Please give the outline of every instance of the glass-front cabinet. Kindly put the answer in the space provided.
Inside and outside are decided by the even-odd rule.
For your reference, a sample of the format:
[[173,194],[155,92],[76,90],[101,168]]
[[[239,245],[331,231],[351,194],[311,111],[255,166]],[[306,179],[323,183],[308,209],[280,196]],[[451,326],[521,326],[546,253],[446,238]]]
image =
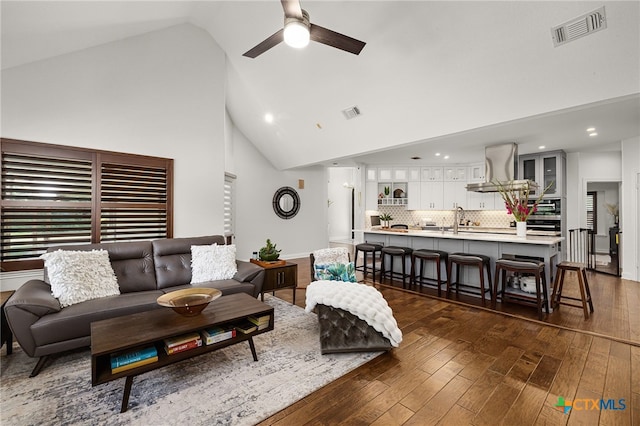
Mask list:
[[563,197],[565,193],[564,189],[566,184],[564,180],[564,173],[566,161],[566,154],[562,151],[553,151],[539,154],[529,154],[519,156],[519,179],[526,179],[534,181],[539,185],[539,191],[532,191],[532,195],[538,195],[538,192],[549,186],[545,194],[545,198],[552,198]]

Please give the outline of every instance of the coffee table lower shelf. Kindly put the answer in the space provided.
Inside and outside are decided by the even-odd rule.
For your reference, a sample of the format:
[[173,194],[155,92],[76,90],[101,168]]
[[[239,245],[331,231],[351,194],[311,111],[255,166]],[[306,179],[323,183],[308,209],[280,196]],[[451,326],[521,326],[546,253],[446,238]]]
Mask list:
[[[243,293],[226,296],[216,300],[199,315],[195,317],[182,317],[169,309],[159,309],[92,323],[91,327],[92,349],[92,386],[98,385],[126,377],[121,407],[121,412],[126,412],[134,377],[178,362],[233,345],[247,341],[254,361],[258,360],[253,337],[274,329],[274,312],[273,308]],[[269,323],[266,328],[245,334],[238,331],[235,337],[212,344],[169,355],[164,351],[164,339],[216,326],[234,324],[245,320],[250,315],[259,316],[270,315]],[[117,373],[112,374],[110,359],[112,354],[128,350],[139,349],[155,345],[158,355],[158,361]]]

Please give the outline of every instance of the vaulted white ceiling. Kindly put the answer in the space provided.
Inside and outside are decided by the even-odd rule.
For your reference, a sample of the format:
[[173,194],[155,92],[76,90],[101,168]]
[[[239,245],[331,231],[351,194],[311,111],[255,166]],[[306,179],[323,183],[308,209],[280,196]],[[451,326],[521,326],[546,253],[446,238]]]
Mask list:
[[[253,60],[241,54],[282,27],[283,15],[279,1],[259,1],[23,2],[2,1],[2,68],[11,67],[182,23],[190,23],[207,30],[227,55],[227,107],[235,124],[276,167],[284,169],[316,164],[407,163],[411,156],[422,156],[422,162],[433,162],[435,151],[448,153],[452,162],[480,161],[485,145],[508,141],[519,142],[521,153],[536,151],[539,145],[570,151],[619,149],[618,141],[640,135],[640,2],[561,2],[407,1],[302,1],[314,23],[368,42],[359,57],[313,42],[304,50],[293,50],[282,43]],[[608,28],[555,49],[550,28],[605,5]],[[363,115],[346,121],[341,110],[358,105]],[[598,129],[598,137],[589,137],[584,130],[592,125]],[[276,118],[270,125],[263,120],[265,112]]]

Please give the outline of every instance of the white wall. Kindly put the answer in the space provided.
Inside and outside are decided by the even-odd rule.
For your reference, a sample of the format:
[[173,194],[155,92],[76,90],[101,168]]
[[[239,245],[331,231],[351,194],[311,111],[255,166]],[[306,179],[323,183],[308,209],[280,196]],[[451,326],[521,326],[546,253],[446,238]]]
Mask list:
[[[271,237],[282,250],[282,257],[307,256],[311,250],[328,246],[327,229],[327,182],[325,169],[318,168],[284,172],[277,171],[235,128],[225,109],[226,57],[209,34],[191,25],[182,25],[2,71],[2,137],[171,158],[174,158],[174,233],[176,237],[223,233],[223,187],[225,170],[237,175],[236,196],[238,257],[247,259]],[[275,215],[270,204],[274,191],[281,186],[297,187],[298,179],[305,179],[305,189],[298,190],[303,205],[297,217],[285,221]],[[15,289],[29,278],[42,278],[42,270],[3,274],[1,290]]]
[[172,158],[174,162],[174,236],[190,236],[223,233],[222,209],[224,166],[224,117],[225,55],[207,32],[190,25],[180,25],[42,61],[4,70],[2,74],[2,137]]
[[[313,167],[287,171],[278,171],[237,128],[233,127],[233,141],[235,156],[236,192],[236,234],[237,256],[241,259],[249,259],[253,251],[257,251],[264,246],[267,238],[271,239],[281,251],[281,258],[285,259],[307,257],[312,250],[328,247],[327,218],[327,173],[325,168]],[[272,199],[276,190],[283,186],[290,186],[298,192],[301,202],[299,213],[295,217],[286,220],[278,217],[273,210]],[[298,179],[304,179],[304,189],[298,189]]]
[[622,180],[621,169],[621,156],[620,152],[592,152],[586,153],[573,153],[567,155],[567,200],[566,204],[567,220],[567,229],[586,227],[586,214],[585,203],[587,188],[587,182],[600,182],[605,181],[614,182]]
[[621,189],[621,220],[620,227],[622,232],[621,243],[622,262],[623,268],[622,277],[631,280],[640,281],[640,274],[638,270],[640,251],[640,215],[639,206],[640,202],[637,175],[640,174],[640,137],[636,137],[631,139],[622,141],[622,173],[623,183]]

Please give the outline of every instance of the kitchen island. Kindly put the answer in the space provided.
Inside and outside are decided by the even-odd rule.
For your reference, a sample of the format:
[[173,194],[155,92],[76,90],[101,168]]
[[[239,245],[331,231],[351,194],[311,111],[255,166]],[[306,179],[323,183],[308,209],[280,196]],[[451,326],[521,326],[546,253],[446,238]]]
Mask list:
[[[547,282],[548,295],[551,297],[552,275],[560,256],[560,245],[564,238],[557,236],[546,236],[528,235],[524,238],[511,234],[480,232],[460,232],[456,234],[452,231],[428,230],[410,230],[368,229],[363,231],[365,241],[371,243],[379,243],[385,246],[394,246],[409,247],[415,250],[420,249],[434,249],[441,250],[451,253],[457,252],[464,253],[483,254],[491,257],[491,275],[494,283],[495,261],[503,257],[516,258],[535,258],[545,262],[545,271]],[[480,295],[480,285],[478,272],[469,268],[461,268],[461,281],[469,286],[474,294]],[[435,265],[429,265],[426,275],[431,278],[435,277]]]

